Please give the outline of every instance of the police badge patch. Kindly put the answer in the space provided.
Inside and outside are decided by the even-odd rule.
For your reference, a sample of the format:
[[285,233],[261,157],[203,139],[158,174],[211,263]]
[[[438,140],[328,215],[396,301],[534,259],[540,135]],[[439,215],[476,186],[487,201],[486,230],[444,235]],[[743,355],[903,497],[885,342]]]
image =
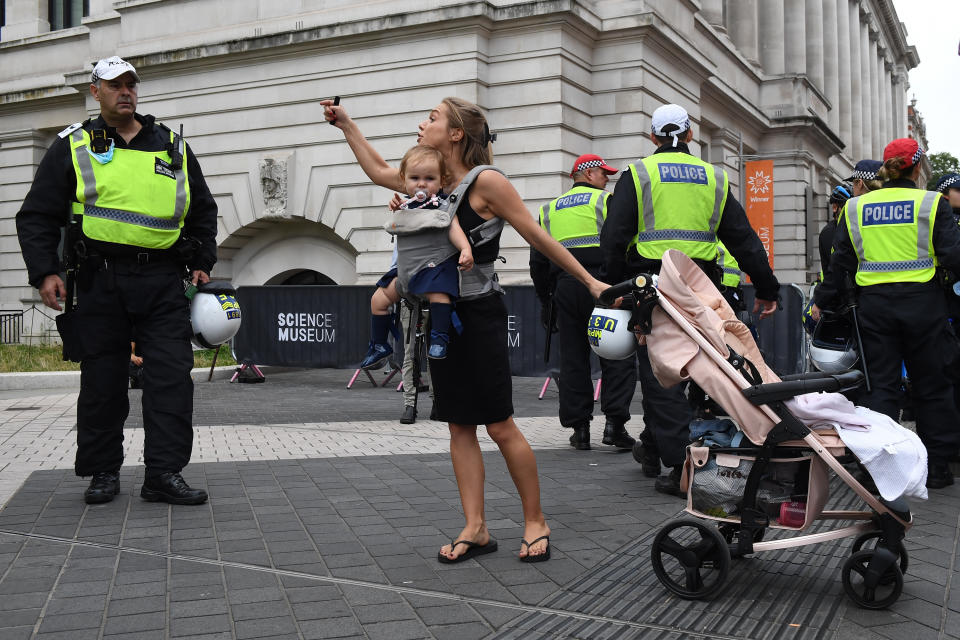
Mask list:
[[173,169],[170,164],[158,157],[155,157],[155,173],[158,174],[167,176],[167,177],[175,179],[175,174]]

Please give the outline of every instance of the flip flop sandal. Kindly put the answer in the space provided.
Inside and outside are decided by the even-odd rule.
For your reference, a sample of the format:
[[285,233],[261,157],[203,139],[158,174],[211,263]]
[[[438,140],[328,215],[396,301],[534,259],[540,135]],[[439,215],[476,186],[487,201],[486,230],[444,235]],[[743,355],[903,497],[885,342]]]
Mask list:
[[549,543],[549,534],[538,538],[529,543],[524,539],[521,540],[521,545],[526,545],[528,552],[530,547],[542,540],[546,540],[548,544],[547,548],[543,553],[536,555],[528,555],[519,558],[521,562],[530,563],[544,562],[550,559],[551,553],[551,547]]
[[461,562],[480,555],[491,553],[497,550],[498,546],[497,541],[491,537],[487,544],[483,545],[473,542],[467,540],[451,541],[451,550],[458,545],[467,545],[467,551],[452,559],[438,552],[438,561],[447,564],[452,564]]

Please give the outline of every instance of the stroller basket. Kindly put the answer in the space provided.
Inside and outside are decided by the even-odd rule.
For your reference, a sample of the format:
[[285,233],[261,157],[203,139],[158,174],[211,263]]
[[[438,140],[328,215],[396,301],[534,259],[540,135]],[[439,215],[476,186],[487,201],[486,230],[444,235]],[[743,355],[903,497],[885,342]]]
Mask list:
[[[768,463],[762,475],[756,501],[757,509],[767,515],[770,527],[800,530],[808,528],[821,514],[828,496],[828,479],[824,463],[807,449],[782,449]],[[685,467],[685,480],[687,484],[688,512],[702,518],[726,522],[739,523],[748,478],[756,461],[755,452],[745,449],[690,446]]]

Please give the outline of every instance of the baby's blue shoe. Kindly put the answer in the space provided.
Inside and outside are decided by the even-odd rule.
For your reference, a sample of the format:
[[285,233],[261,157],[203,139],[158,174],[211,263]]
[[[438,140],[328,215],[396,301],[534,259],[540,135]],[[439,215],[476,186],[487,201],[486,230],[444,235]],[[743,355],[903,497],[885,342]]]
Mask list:
[[375,343],[371,341],[366,355],[360,365],[360,369],[369,370],[381,368],[386,362],[388,357],[393,353],[393,349],[389,344],[383,343]]
[[435,331],[431,331],[429,348],[428,351],[428,357],[431,359],[444,359],[447,355],[447,348],[449,340],[449,334],[445,332],[440,332],[433,330]]

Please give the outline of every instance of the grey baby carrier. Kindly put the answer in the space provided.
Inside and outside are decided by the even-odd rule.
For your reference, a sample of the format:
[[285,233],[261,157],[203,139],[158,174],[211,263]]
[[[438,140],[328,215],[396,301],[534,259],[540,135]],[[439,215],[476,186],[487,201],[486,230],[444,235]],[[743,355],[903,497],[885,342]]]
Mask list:
[[[384,226],[385,230],[396,236],[398,245],[397,280],[397,292],[404,297],[409,297],[409,280],[424,268],[435,267],[459,252],[449,241],[449,226],[469,188],[481,172],[488,169],[503,173],[491,165],[480,165],[472,168],[438,209],[425,209],[403,210],[395,212]],[[460,273],[460,298],[476,297],[492,290],[499,290],[493,263],[475,265],[472,270]],[[481,246],[497,236],[503,228],[504,222],[501,218],[494,217],[475,228],[467,235],[472,247]]]

